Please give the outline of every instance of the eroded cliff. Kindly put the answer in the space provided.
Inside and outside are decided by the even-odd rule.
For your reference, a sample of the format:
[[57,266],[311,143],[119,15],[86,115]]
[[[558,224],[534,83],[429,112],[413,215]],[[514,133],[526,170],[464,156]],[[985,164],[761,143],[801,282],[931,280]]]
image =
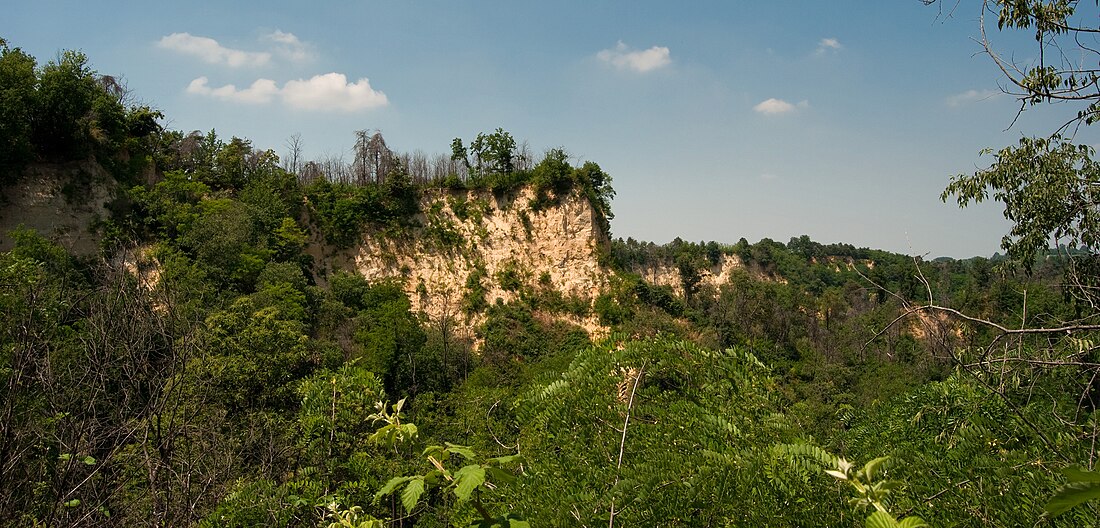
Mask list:
[[[609,240],[601,219],[586,197],[576,192],[567,193],[545,207],[533,207],[534,192],[528,187],[499,195],[483,190],[426,190],[420,202],[420,212],[410,221],[411,226],[399,230],[368,228],[351,248],[339,249],[326,245],[314,234],[309,250],[319,265],[319,281],[325,273],[341,270],[358,272],[371,281],[395,280],[406,290],[414,308],[434,320],[449,319],[472,330],[484,320],[484,306],[498,302],[510,302],[524,295],[547,295],[574,307],[587,307],[608,284],[609,272],[601,263],[601,255],[607,255]],[[589,309],[554,310],[553,317],[568,320],[597,335],[604,330]]]

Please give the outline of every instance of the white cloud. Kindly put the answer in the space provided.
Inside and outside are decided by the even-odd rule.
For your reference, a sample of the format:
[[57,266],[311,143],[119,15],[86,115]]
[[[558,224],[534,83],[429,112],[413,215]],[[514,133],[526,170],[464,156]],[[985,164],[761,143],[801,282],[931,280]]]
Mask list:
[[799,109],[809,108],[809,103],[806,99],[796,104],[793,104],[783,100],[774,98],[770,98],[759,103],[752,108],[758,113],[769,115],[777,115],[791,113]]
[[251,52],[224,47],[215,40],[207,37],[194,36],[189,33],[174,33],[163,38],[157,43],[159,47],[195,57],[212,64],[223,64],[231,67],[252,66],[263,66],[270,62],[271,54],[267,52]]
[[258,79],[249,87],[242,89],[237,89],[235,85],[230,84],[217,88],[211,88],[208,84],[208,77],[201,77],[193,80],[186,89],[187,93],[201,95],[236,102],[254,104],[268,103],[279,93],[279,89],[274,81],[267,79]]
[[304,61],[311,58],[312,54],[308,46],[292,33],[286,32],[276,29],[275,31],[263,36],[263,40],[271,42],[275,44],[275,51],[284,57],[294,61]]
[[620,40],[613,49],[606,49],[597,53],[597,59],[609,63],[620,69],[627,69],[641,73],[645,73],[669,65],[671,61],[669,48],[665,47],[654,46],[646,50],[632,50]]
[[976,102],[985,101],[996,99],[1004,94],[1000,91],[987,89],[983,90],[976,90],[972,89],[961,93],[952,95],[946,98],[946,104],[951,107],[957,107]]
[[300,109],[328,111],[338,110],[350,112],[386,106],[389,101],[383,92],[372,89],[367,78],[363,78],[353,83],[349,83],[345,75],[335,72],[322,75],[317,75],[307,80],[300,79],[286,82],[282,88],[278,87],[275,81],[267,79],[258,79],[249,88],[239,89],[231,84],[216,88],[211,88],[206,77],[195,78],[186,89],[188,93],[236,102],[259,104],[268,103],[277,97],[288,106]]
[[334,109],[352,111],[386,106],[389,101],[383,92],[372,89],[367,78],[362,78],[354,83],[349,83],[345,75],[338,73],[329,73],[322,75],[317,75],[307,80],[288,81],[282,90],[283,99],[290,105],[298,108],[323,110]]
[[831,52],[837,52],[845,47],[835,38],[822,38],[818,43],[817,47],[814,53],[817,57]]

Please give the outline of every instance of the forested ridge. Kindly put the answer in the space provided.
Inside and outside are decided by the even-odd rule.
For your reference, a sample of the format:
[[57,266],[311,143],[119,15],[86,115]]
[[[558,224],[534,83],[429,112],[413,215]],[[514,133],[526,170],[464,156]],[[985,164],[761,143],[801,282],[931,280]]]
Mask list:
[[[618,238],[598,250],[608,286],[593,299],[564,295],[530,270],[473,271],[461,285],[462,305],[448,317],[431,319],[419,312],[397,278],[379,281],[329,267],[306,251],[311,242],[347,249],[368,229],[387,237],[428,239],[437,251],[458,251],[473,244],[422,204],[433,193],[460,218],[491,215],[485,204],[458,198],[469,189],[502,197],[528,196],[531,215],[557,207],[568,196],[584,197],[605,233],[611,234],[611,177],[594,162],[577,163],[560,147],[537,156],[502,129],[454,141],[443,156],[392,151],[379,132],[356,134],[353,160],[302,160],[296,137],[285,154],[254,148],[249,139],[164,129],[160,112],[136,103],[116,78],[97,74],[83,53],[66,51],[44,65],[5,41],[0,58],[0,177],[5,195],[45,166],[65,177],[68,200],[78,205],[101,176],[63,169],[65,161],[102,165],[115,193],[89,232],[101,245],[98,254],[74,254],[44,234],[22,229],[4,235],[13,249],[0,254],[0,521],[3,526],[909,526],[1095,526],[1100,518],[1096,441],[1100,435],[1094,201],[1058,198],[1057,181],[1092,181],[1091,151],[1025,143],[998,156],[997,166],[952,180],[944,199],[983,200],[991,188],[1017,221],[1001,256],[934,260],[800,237],[732,243],[675,241],[664,245]],[[1030,156],[1048,161],[1061,151],[1063,180],[1011,180]],[[1059,12],[1031,11],[1027,1],[1006,8],[1046,23]],[[569,321],[594,316],[604,329],[592,334]],[[457,320],[482,321],[472,337],[454,332]],[[1045,202],[1077,204],[1045,210],[1025,196],[1041,192]],[[510,303],[488,297],[489,282],[514,295]],[[646,269],[671,275],[671,284],[645,280]],[[1043,230],[1066,244],[1046,247]]]

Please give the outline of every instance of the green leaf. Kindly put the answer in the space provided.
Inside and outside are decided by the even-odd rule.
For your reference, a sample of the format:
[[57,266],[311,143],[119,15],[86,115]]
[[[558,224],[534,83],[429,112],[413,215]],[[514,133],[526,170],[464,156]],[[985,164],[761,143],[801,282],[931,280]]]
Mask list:
[[91,456],[87,456],[83,458],[82,462],[86,465],[92,465],[96,464],[96,459]]
[[477,457],[472,450],[468,446],[464,446],[448,443],[450,442],[445,442],[447,452],[457,454],[462,456],[468,460],[473,460]]
[[423,478],[414,478],[409,481],[401,496],[402,504],[407,512],[411,512],[416,506],[425,489],[425,486]]
[[869,481],[874,481],[874,474],[878,469],[881,464],[886,461],[890,457],[881,457],[868,461],[864,466],[862,471],[865,477]]
[[465,466],[455,473],[455,495],[462,501],[468,500],[473,491],[485,481],[485,468],[479,465],[474,464]]
[[516,479],[514,475],[509,472],[499,468],[490,466],[485,468],[491,479],[496,483],[508,484],[514,482]]
[[522,463],[524,459],[522,455],[517,454],[515,455],[511,455],[492,458],[486,460],[486,465],[497,466],[502,466],[517,463]]
[[1047,515],[1055,517],[1076,506],[1087,501],[1100,498],[1100,482],[1072,482],[1061,488],[1050,500],[1045,507]]
[[445,477],[445,472],[441,471],[437,469],[434,469],[422,475],[426,485],[431,486],[435,486],[440,485],[443,481]]
[[384,496],[388,495],[394,492],[397,487],[417,477],[403,476],[405,477],[395,477],[391,479],[384,485],[382,489],[377,492],[374,499],[376,503]]
[[70,460],[72,455],[68,453],[64,453],[59,455],[58,460],[63,461],[68,461]]
[[1079,466],[1073,465],[1062,469],[1061,471],[1067,478],[1070,482],[1100,482],[1100,472],[1084,470]]
[[866,520],[865,528],[897,528],[899,523],[890,515],[881,511],[874,511]]
[[439,460],[443,458],[443,454],[445,451],[444,447],[436,445],[431,445],[426,447],[422,452],[422,456],[425,457],[431,456]]
[[899,528],[927,528],[930,526],[924,521],[919,517],[915,516],[907,517],[898,523]]
[[72,500],[65,502],[64,505],[65,507],[70,508],[76,507],[80,505],[82,500],[78,499],[72,499]]

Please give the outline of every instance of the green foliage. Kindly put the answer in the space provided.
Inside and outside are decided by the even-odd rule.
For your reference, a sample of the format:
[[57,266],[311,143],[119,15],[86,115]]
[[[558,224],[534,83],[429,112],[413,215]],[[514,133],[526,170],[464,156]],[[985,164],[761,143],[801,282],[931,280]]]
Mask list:
[[364,515],[361,507],[357,506],[352,506],[346,509],[341,509],[337,503],[333,502],[328,506],[329,512],[327,518],[334,522],[329,523],[326,528],[385,528],[385,523],[369,515]]
[[302,228],[291,218],[288,217],[281,220],[278,227],[273,231],[273,248],[277,259],[286,261],[299,258],[305,248],[308,237]]
[[563,149],[551,149],[546,154],[543,160],[532,170],[530,179],[535,195],[530,204],[531,209],[537,212],[559,203],[561,199],[573,189],[579,189],[595,210],[597,218],[605,232],[609,231],[609,220],[613,218],[610,206],[611,199],[615,196],[611,184],[611,177],[607,174],[594,162],[586,162],[583,166],[575,168],[568,162],[568,156]]
[[[910,511],[933,525],[974,518],[974,525],[1013,524],[1012,519],[1037,519],[1042,516],[1058,476],[1050,461],[1065,456],[1073,457],[1084,447],[1071,436],[1058,435],[1044,441],[1046,434],[1055,435],[1057,418],[1049,415],[1049,408],[1039,405],[1014,409],[970,378],[956,375],[942,382],[928,384],[888,403],[881,403],[861,413],[837,441],[853,452],[876,452],[904,463],[906,488],[892,492],[896,509]],[[1082,525],[1090,512],[1072,510],[1057,519],[1061,526]],[[924,498],[937,496],[932,504]]]
[[0,176],[0,183],[6,183],[14,179],[18,168],[32,157],[34,148],[32,136],[37,80],[35,59],[18,48],[12,48],[0,38],[0,167],[4,167]]
[[101,94],[95,82],[95,72],[89,67],[87,58],[83,53],[68,50],[61,53],[57,61],[51,61],[42,68],[38,83],[32,139],[43,154],[49,156],[59,156],[70,159],[79,158],[89,154],[92,133],[91,122],[86,119],[92,115],[97,98]]
[[218,353],[193,366],[210,384],[216,400],[224,404],[230,412],[244,412],[266,407],[285,409],[292,407],[296,400],[294,393],[298,380],[309,374],[317,365],[309,350],[303,322],[293,318],[298,313],[281,311],[278,306],[260,306],[258,302],[261,297],[242,297],[233,302],[228,309],[215,312],[208,317],[206,323],[209,332],[210,348]]
[[1002,246],[1010,256],[1030,267],[1037,252],[1046,249],[1051,238],[1068,243],[1069,248],[1095,248],[1100,246],[1100,219],[1093,204],[1100,203],[1097,187],[1100,182],[1100,166],[1092,159],[1094,152],[1091,147],[1073,144],[1056,135],[1051,138],[1022,138],[1016,147],[1008,146],[996,153],[994,163],[990,168],[977,171],[972,175],[956,175],[943,193],[944,200],[953,195],[961,206],[984,201],[992,190],[993,198],[1005,205],[1004,216],[1014,223],[1012,230],[1002,241]]
[[[858,495],[849,502],[857,511],[871,508],[875,510],[867,520],[868,526],[899,526],[893,516],[889,514],[886,502],[891,493],[902,484],[898,481],[883,479],[890,460],[888,457],[879,457],[869,461],[860,469],[843,458],[838,458],[836,462],[836,468],[825,470],[825,473],[851,486]],[[926,526],[919,517],[908,517],[901,522],[901,526]]]
[[508,261],[499,269],[496,275],[497,280],[502,290],[510,292],[518,292],[523,286],[523,282],[520,271],[514,261]]
[[[489,458],[479,462],[479,458],[470,447],[448,443],[441,445],[429,445],[423,451],[422,455],[431,467],[426,473],[392,478],[375,494],[375,502],[404,488],[400,493],[402,506],[411,515],[426,492],[437,489],[445,493],[453,494],[456,505],[471,504],[480,518],[475,520],[470,526],[510,526],[519,527],[528,526],[523,519],[510,513],[497,517],[490,514],[482,501],[482,493],[493,491],[501,485],[515,482],[515,475],[506,468],[522,464],[524,459],[519,455],[511,455]],[[455,470],[452,461],[460,458],[466,464]]]
[[[594,162],[586,162],[580,167],[573,167],[568,160],[568,154],[561,148],[549,149],[539,163],[530,171],[516,170],[515,166],[517,159],[516,144],[510,133],[499,128],[491,134],[479,133],[468,149],[460,138],[454,138],[451,146],[452,152],[451,159],[463,162],[469,176],[464,185],[458,187],[457,182],[443,183],[449,188],[488,189],[499,198],[525,185],[530,185],[535,195],[528,205],[535,213],[557,205],[569,192],[578,191],[593,207],[602,229],[609,232],[609,221],[613,216],[610,205],[615,193],[611,185],[611,177]],[[464,205],[460,202],[452,202],[452,208],[461,220],[465,218]],[[530,230],[529,219],[524,219],[525,229]]]
[[[1041,250],[1028,277],[996,268],[998,258],[934,262],[800,237],[738,244],[614,241],[609,256],[620,272],[594,301],[557,292],[549,272],[537,278],[507,263],[492,277],[479,265],[467,277],[461,310],[484,316],[478,352],[449,318],[429,321],[415,313],[402,287],[342,272],[324,278],[304,252],[311,233],[349,247],[369,228],[391,235],[413,230],[422,192],[399,167],[358,187],[318,179],[304,189],[270,151],[256,151],[247,139],[159,130],[157,111],[119,105],[119,94],[76,53],[36,70],[34,59],[4,44],[0,64],[0,162],[93,155],[156,161],[163,175],[131,188],[113,220],[120,234],[143,243],[137,277],[81,260],[28,231],[12,234],[16,249],[0,255],[0,409],[0,452],[14,453],[0,473],[0,525],[320,526],[441,525],[503,526],[554,525],[706,526],[919,525],[1030,525],[1078,526],[1095,522],[1095,473],[1064,466],[1089,459],[1097,414],[1091,382],[1098,338],[1086,331],[998,339],[989,329],[953,321],[897,320],[907,305],[885,292],[934,301],[1013,329],[1025,321],[1046,325],[1092,314],[1087,297],[1068,299],[1059,279],[1067,268],[1087,279],[1093,242],[1092,152],[1059,140],[1029,140],[999,154],[999,166],[953,181],[949,191],[965,202],[993,196],[1011,205],[1013,253]],[[461,190],[422,212],[434,252],[466,245],[453,218],[479,226],[489,211],[488,189],[505,205],[521,185],[530,185],[535,199],[518,213],[530,232],[531,216],[576,192],[610,219],[611,179],[593,162],[575,168],[558,148],[527,173],[509,133],[499,129],[451,152],[468,166],[468,183],[456,175],[436,184]],[[623,332],[593,347],[585,331],[552,316],[592,314]],[[673,271],[685,296],[631,274],[654,268]],[[1070,243],[1056,254],[1037,244],[1046,231]],[[1012,358],[993,369],[948,369],[944,357],[968,366]],[[509,304],[487,300],[490,281],[513,294]],[[857,468],[830,454],[879,457]],[[1077,367],[1046,375],[1048,363],[1068,359]],[[63,135],[45,137],[39,127],[69,127]],[[855,513],[835,498],[854,491]],[[720,267],[730,278],[727,284],[708,284]],[[1032,12],[1005,27],[1036,23]],[[991,339],[1013,355],[997,357]]]
[[196,208],[195,220],[178,239],[181,248],[193,255],[199,264],[211,270],[211,276],[216,278],[225,286],[232,287],[240,291],[248,291],[253,288],[257,277],[274,253],[267,246],[264,233],[258,229],[252,211],[243,203],[227,199],[214,199],[201,201]]
[[465,285],[465,291],[462,297],[462,309],[465,314],[470,315],[484,311],[488,306],[488,301],[486,300],[487,290],[482,281],[483,281],[487,273],[484,267],[479,266],[471,270],[467,277]]
[[0,172],[0,184],[15,181],[25,163],[38,158],[47,161],[64,161],[88,158],[94,155],[101,164],[111,169],[120,177],[131,177],[144,163],[147,150],[146,137],[159,130],[156,120],[162,115],[146,107],[125,108],[122,103],[125,88],[113,77],[99,75],[89,66],[87,57],[79,51],[66,50],[58,54],[58,58],[38,68],[35,59],[0,38]]
[[425,213],[427,224],[423,229],[423,236],[428,245],[433,251],[446,252],[461,249],[465,243],[465,239],[456,226],[442,211],[443,203],[436,201]]
[[364,448],[369,432],[366,417],[378,401],[386,399],[381,381],[372,373],[353,364],[345,364],[335,371],[319,370],[301,381],[296,388],[296,392],[301,399],[297,421],[299,428],[298,445],[311,466],[321,467],[332,466],[346,460],[354,453]]
[[163,238],[171,240],[178,238],[182,234],[188,232],[197,219],[199,202],[211,192],[208,186],[192,180],[183,172],[167,172],[162,180],[149,189],[142,186],[137,186],[130,190],[131,199],[142,209],[147,226]]
[[381,184],[354,185],[342,183],[332,183],[322,178],[309,185],[305,191],[318,226],[328,241],[340,247],[350,247],[362,234],[363,228],[369,224],[385,228],[402,228],[419,209],[419,192],[408,180],[407,176],[394,175]]
[[[495,132],[487,134],[480,132],[470,145],[469,153],[474,156],[476,170],[478,175],[503,174],[509,174],[514,172],[514,163],[516,143],[510,133],[498,128]],[[461,141],[456,138],[457,144],[461,147]],[[460,149],[453,153],[462,153]]]
[[544,158],[532,171],[531,180],[535,195],[530,205],[531,209],[535,211],[540,211],[556,204],[560,198],[570,191],[574,182],[572,178],[573,168],[569,163],[567,154],[561,149],[551,149]]
[[494,305],[488,309],[482,332],[485,342],[481,350],[482,356],[488,363],[504,365],[516,359],[535,359],[547,353],[548,339],[541,325],[535,320],[531,311],[520,304]]
[[[369,287],[358,301],[361,308],[353,320],[355,327],[354,340],[360,347],[360,353],[365,367],[381,375],[385,386],[391,393],[404,392],[411,388],[415,391],[420,390],[419,385],[440,371],[438,365],[425,364],[420,353],[426,340],[426,336],[417,318],[412,314],[410,301],[397,284],[383,283]],[[434,384],[424,383],[429,387]]]
[[784,426],[772,419],[773,403],[766,389],[770,381],[761,364],[749,354],[739,350],[713,351],[671,339],[628,341],[615,337],[578,355],[559,379],[533,389],[525,398],[519,416],[524,426],[520,440],[529,453],[543,454],[529,459],[526,469],[529,475],[516,498],[527,517],[551,524],[606,523],[612,514],[623,525],[705,525],[774,523],[763,516],[776,496],[754,484],[748,475],[757,474],[768,455],[753,448],[766,438],[781,439]]
[[371,442],[395,449],[398,445],[414,441],[418,436],[418,429],[413,423],[400,423],[403,416],[402,412],[406,399],[402,399],[392,406],[391,410],[387,411],[383,398],[375,403],[376,412],[367,417],[374,423],[381,421],[385,424],[374,432],[369,438]]

